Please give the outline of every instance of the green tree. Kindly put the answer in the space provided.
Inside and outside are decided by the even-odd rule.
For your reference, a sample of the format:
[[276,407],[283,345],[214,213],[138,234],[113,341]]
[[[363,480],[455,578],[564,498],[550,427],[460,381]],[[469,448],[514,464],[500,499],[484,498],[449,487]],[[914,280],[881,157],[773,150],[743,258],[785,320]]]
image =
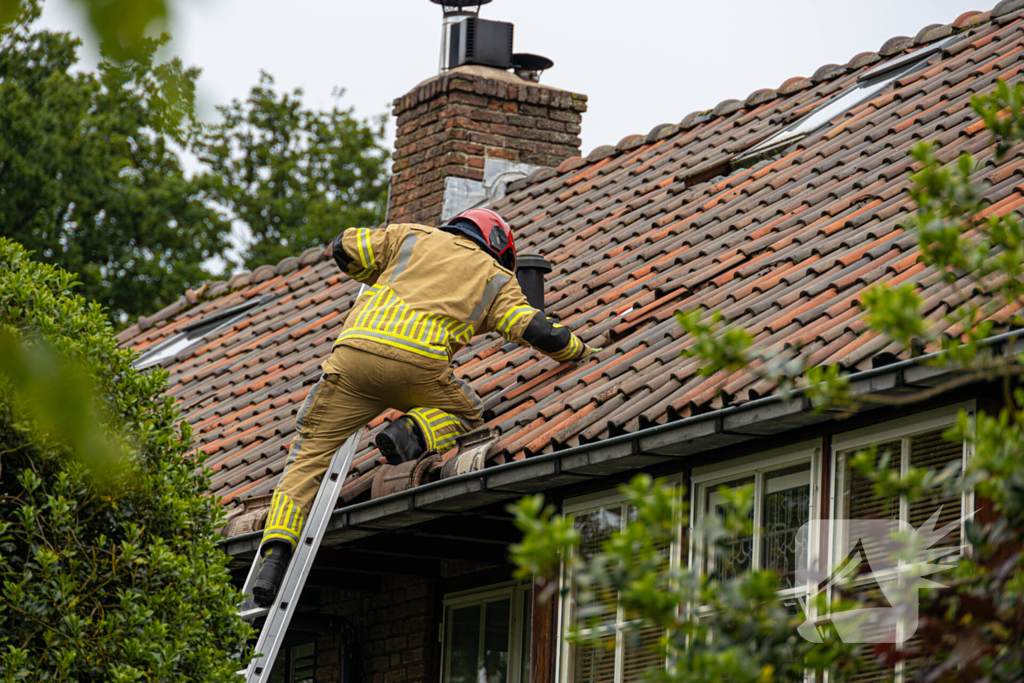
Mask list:
[[75,71],[79,41],[66,34],[31,30],[30,25],[41,13],[39,0],[27,0],[17,21],[0,29],[0,219],[4,236],[14,239],[46,261],[77,274],[85,296],[106,306],[117,322],[167,306],[185,289],[211,277],[201,264],[224,249],[230,226],[203,202],[184,175],[173,144],[183,140],[184,125],[192,114],[197,68],[185,69],[177,59],[157,64],[154,54],[169,38],[141,40],[123,62],[102,61],[96,74]]
[[[0,375],[0,681],[203,681],[233,681],[250,629],[237,616],[238,592],[232,587],[225,557],[216,542],[223,509],[208,494],[208,476],[191,445],[190,428],[180,420],[172,399],[164,395],[167,373],[159,368],[143,374],[131,367],[132,352],[117,348],[110,322],[100,306],[72,293],[73,275],[30,259],[23,247],[0,237],[0,339],[4,353]],[[82,393],[85,385],[96,387],[95,400]],[[62,397],[62,382],[67,382],[74,398]],[[114,457],[87,457],[105,450]],[[59,402],[60,416],[48,401]]]
[[210,170],[198,179],[207,197],[223,208],[231,219],[247,227],[252,237],[241,258],[248,269],[275,262],[311,247],[325,245],[344,227],[375,225],[383,221],[387,198],[387,152],[382,145],[384,116],[371,120],[356,120],[351,109],[314,110],[302,107],[302,89],[278,95],[274,90],[272,76],[262,72],[259,85],[253,87],[247,99],[219,107],[221,121],[196,128],[193,149]]
[[[164,25],[169,16],[172,3],[168,0],[74,0],[88,20],[88,24],[104,46],[104,51],[118,61],[130,58],[134,50],[144,41],[155,25]],[[0,26],[16,21],[26,6],[31,4],[33,0],[0,0]]]
[[[993,314],[1024,296],[1024,229],[1017,215],[985,215],[986,204],[974,183],[979,164],[969,153],[950,159],[929,143],[920,143],[911,152],[918,163],[910,192],[918,211],[904,228],[917,233],[922,262],[943,272],[953,301],[941,326],[925,317],[915,285],[876,285],[862,297],[870,326],[915,355],[920,348],[938,349],[926,362],[958,371],[952,381],[921,394],[898,397],[851,395],[848,375],[838,366],[809,366],[799,349],[754,350],[753,335],[716,315],[691,310],[676,317],[693,340],[685,354],[703,361],[702,375],[745,368],[776,382],[785,396],[806,395],[820,408],[855,408],[866,403],[905,404],[973,382],[1003,380],[1005,405],[998,415],[962,413],[944,438],[967,443],[973,453],[965,474],[912,467],[905,478],[878,463],[875,452],[859,453],[853,464],[881,496],[905,496],[910,503],[933,495],[954,496],[971,489],[990,506],[996,521],[968,520],[965,531],[974,551],[942,577],[949,587],[927,590],[922,597],[916,681],[1019,681],[1024,667],[1024,411],[1024,355],[994,354],[986,340],[994,334]],[[770,571],[750,572],[729,580],[703,576],[686,568],[667,569],[665,553],[681,505],[669,487],[643,475],[622,489],[637,513],[625,530],[614,532],[597,553],[583,559],[575,552],[581,540],[571,518],[560,517],[536,495],[512,507],[525,540],[512,551],[521,576],[555,578],[561,566],[577,575],[583,615],[600,590],[615,589],[636,630],[656,625],[667,633],[652,649],[675,666],[647,672],[651,680],[765,683],[774,680],[802,681],[804,668],[832,671],[830,680],[842,681],[857,670],[849,649],[832,636],[817,645],[799,640],[794,629],[805,617],[788,617],[776,598],[777,577]],[[1024,83],[1011,88],[1001,81],[993,93],[973,97],[973,108],[991,132],[997,161],[1024,140]],[[724,522],[709,514],[700,533],[712,545],[750,535],[751,490],[721,488],[731,508]],[[838,609],[878,605],[863,595],[845,593]],[[875,654],[892,662],[907,656],[892,645],[876,647]],[[585,645],[601,644],[587,630],[575,629],[572,638]],[[695,605],[708,607],[699,620],[686,607]],[[1023,321],[1015,317],[1009,327],[1020,330]],[[953,325],[958,335],[937,334]]]

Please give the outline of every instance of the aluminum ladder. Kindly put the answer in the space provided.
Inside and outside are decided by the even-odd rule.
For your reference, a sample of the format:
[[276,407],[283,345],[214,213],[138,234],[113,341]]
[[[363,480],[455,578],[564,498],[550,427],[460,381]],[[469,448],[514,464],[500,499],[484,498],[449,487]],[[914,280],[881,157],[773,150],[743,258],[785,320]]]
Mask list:
[[237,672],[245,677],[246,683],[264,683],[270,680],[270,673],[312,566],[365,428],[361,428],[337,450],[323,479],[282,583],[271,607],[257,607],[251,599],[252,590],[262,562],[258,549],[244,585],[244,593],[249,595],[239,608],[242,620],[251,621],[265,616],[266,620],[260,633],[253,658],[247,669]]

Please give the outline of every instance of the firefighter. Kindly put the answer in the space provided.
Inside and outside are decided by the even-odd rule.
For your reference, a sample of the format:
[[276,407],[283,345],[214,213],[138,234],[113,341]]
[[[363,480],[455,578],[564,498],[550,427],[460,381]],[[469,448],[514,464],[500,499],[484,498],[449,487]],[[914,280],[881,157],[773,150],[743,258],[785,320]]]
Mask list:
[[383,229],[347,229],[333,243],[333,258],[342,271],[369,287],[356,300],[328,359],[322,364],[323,376],[310,392],[297,416],[298,436],[293,440],[284,473],[273,495],[261,546],[264,559],[253,592],[256,603],[266,606],[273,600],[324,474],[334,453],[351,434],[388,408],[406,413],[377,435],[376,446],[390,465],[415,460],[430,450],[445,452],[458,436],[482,425],[483,403],[466,382],[454,375],[450,358],[475,335],[495,331],[511,342],[529,345],[559,362],[586,358],[594,351],[568,330],[529,305],[515,278],[516,251],[510,227],[495,211],[472,208],[441,228],[399,223]]

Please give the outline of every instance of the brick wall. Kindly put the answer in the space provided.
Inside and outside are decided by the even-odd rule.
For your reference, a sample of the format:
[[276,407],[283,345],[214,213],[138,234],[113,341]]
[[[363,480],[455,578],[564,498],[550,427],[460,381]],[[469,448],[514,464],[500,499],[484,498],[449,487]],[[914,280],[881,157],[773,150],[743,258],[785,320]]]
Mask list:
[[579,155],[581,118],[588,105],[586,96],[526,81],[508,72],[481,66],[462,66],[430,79],[393,102],[397,128],[388,218],[389,222],[416,222],[435,225],[440,218],[446,177],[483,181],[485,160],[489,158],[553,168],[566,158]]
[[[322,614],[338,615],[349,621],[356,632],[363,683],[423,683],[437,679],[437,624],[441,621],[440,607],[441,601],[436,589],[437,581],[386,575],[382,579],[381,593],[367,593],[351,591],[326,591],[323,598]],[[340,635],[323,635],[318,639],[316,681],[339,681],[341,674],[339,655],[342,644]]]

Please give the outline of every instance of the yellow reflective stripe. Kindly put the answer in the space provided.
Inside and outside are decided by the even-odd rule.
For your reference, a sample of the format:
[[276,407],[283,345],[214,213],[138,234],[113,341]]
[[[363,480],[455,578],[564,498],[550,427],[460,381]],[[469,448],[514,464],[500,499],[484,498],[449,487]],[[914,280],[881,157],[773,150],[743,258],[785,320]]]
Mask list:
[[373,319],[365,326],[375,329],[380,329],[381,323],[386,315],[391,301],[394,295],[393,291],[386,287],[382,291],[381,297],[377,304],[376,314]]
[[355,326],[364,326],[367,322],[369,317],[375,309],[375,304],[379,297],[383,288],[378,286],[373,286],[367,293],[368,299],[355,322]]
[[424,331],[425,331],[427,321],[425,315],[419,314],[408,336],[412,338],[421,339]]
[[[432,358],[447,358],[454,343],[466,344],[473,338],[474,328],[471,322],[466,322],[436,313],[420,313],[408,304],[388,285],[376,285],[369,290],[369,295],[350,328],[342,332],[335,343],[348,338],[370,338]],[[523,307],[523,312],[532,312],[536,309]],[[375,335],[385,335],[379,339]]]
[[421,316],[410,308],[410,312],[401,328],[398,332],[403,336],[408,337],[412,336],[413,331]]
[[457,338],[461,340],[465,343],[467,343],[471,340],[474,335],[475,329],[471,323],[464,324],[456,335]]
[[359,259],[359,261],[364,270],[367,268],[368,264],[367,256],[365,250],[363,236],[363,229],[358,229],[356,237],[357,245],[357,252]]
[[368,229],[364,231],[366,245],[366,249],[369,255],[369,260],[368,267],[372,268],[376,268],[376,262],[372,247],[371,234]]
[[522,316],[538,310],[528,306],[516,306],[509,309],[499,322],[497,326],[499,332],[505,335],[509,334],[511,329]]
[[456,433],[452,433],[440,439],[435,445],[433,449],[442,452],[449,449],[451,445],[455,442],[459,435]]
[[448,356],[446,351],[442,349],[434,349],[416,344],[399,337],[375,330],[362,332],[354,330],[350,330],[343,333],[339,338],[337,343],[350,338],[377,342],[412,352],[428,358],[447,360]]
[[261,542],[264,543],[271,541],[278,540],[287,542],[294,547],[298,541],[298,537],[286,531],[278,531],[276,530],[272,532],[265,532]]
[[577,355],[582,347],[581,343],[575,335],[572,335],[570,342],[562,351],[554,354],[550,354],[550,357],[555,360],[560,361],[569,359]]
[[389,298],[387,304],[382,308],[382,312],[378,323],[374,326],[378,329],[384,331],[392,331],[392,326],[394,321],[399,314],[401,309],[401,301],[393,291],[389,289]]
[[263,539],[264,543],[270,540],[282,540],[294,545],[298,541],[304,522],[304,515],[294,501],[279,491],[275,491],[272,499],[271,506],[264,532]]
[[451,416],[446,413],[442,413],[429,421],[432,428],[439,428],[449,424],[453,424],[457,421]]
[[360,258],[361,264],[365,269],[370,270],[374,269],[375,263],[372,247],[369,237],[369,229],[360,229],[357,237],[358,251]]
[[460,421],[454,416],[439,409],[427,408],[415,408],[405,414],[415,420],[424,435],[429,449],[438,450],[447,449],[453,444],[457,437],[465,431]]

